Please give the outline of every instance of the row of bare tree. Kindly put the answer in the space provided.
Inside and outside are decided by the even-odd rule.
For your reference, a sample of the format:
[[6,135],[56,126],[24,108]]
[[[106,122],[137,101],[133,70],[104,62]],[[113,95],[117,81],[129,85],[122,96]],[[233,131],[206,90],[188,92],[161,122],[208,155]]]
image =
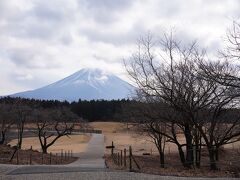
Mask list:
[[[129,61],[125,61],[125,65],[128,73],[138,88],[136,95],[137,102],[126,108],[138,125],[138,131],[148,135],[151,137],[159,151],[161,167],[164,167],[164,151],[166,142],[174,143],[177,147],[182,165],[189,168],[194,166],[201,167],[201,153],[203,147],[207,149],[209,156],[210,169],[216,170],[219,157],[219,149],[227,144],[233,143],[240,140],[240,80],[239,73],[240,47],[240,23],[234,22],[233,27],[228,33],[228,40],[226,49],[220,53],[218,60],[214,60],[208,57],[205,50],[200,49],[197,43],[184,44],[176,39],[172,33],[166,34],[159,41],[153,41],[151,34],[140,40],[137,52],[133,54]],[[184,135],[184,142],[180,141],[180,135]]]
[[[17,138],[17,144],[15,147],[16,151],[22,148],[22,144],[24,133],[28,134],[27,133],[35,135],[38,137],[43,153],[47,153],[47,149],[55,143],[61,137],[70,135],[74,129],[75,125],[83,121],[75,114],[71,112],[68,108],[62,106],[51,108],[43,108],[36,104],[23,100],[25,99],[17,98],[13,101],[5,101],[0,104],[0,129],[1,133],[0,138],[0,144],[6,144],[8,139],[9,140],[12,138]],[[18,136],[14,137],[15,133]],[[15,153],[13,153],[13,158]]]

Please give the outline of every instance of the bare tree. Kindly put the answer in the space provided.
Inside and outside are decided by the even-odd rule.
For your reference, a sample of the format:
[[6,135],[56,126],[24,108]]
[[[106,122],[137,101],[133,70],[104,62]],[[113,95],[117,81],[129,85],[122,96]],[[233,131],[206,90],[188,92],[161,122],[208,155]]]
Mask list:
[[201,64],[201,68],[204,73],[207,77],[212,79],[222,85],[226,86],[230,86],[238,88],[240,88],[240,82],[239,71],[240,65],[239,67],[240,53],[240,22],[236,21],[233,21],[232,28],[228,29],[226,37],[227,40],[225,41],[226,45],[224,49],[220,51],[220,56],[224,58],[223,59],[213,62],[205,62]]
[[130,119],[132,124],[131,128],[136,131],[139,135],[150,137],[150,141],[155,145],[158,150],[159,155],[159,159],[161,167],[164,168],[165,166],[165,147],[167,138],[163,135],[166,134],[167,129],[167,125],[165,121],[160,121],[162,120],[158,118],[160,117],[154,115],[156,112],[156,106],[149,103],[138,101],[133,101],[133,102],[124,106],[124,110],[125,116],[128,120],[129,121]]
[[221,53],[225,59],[226,58],[228,60],[240,60],[240,22],[238,21],[233,21],[232,26],[227,32],[227,39],[226,46],[225,50],[221,52]]
[[18,138],[17,148],[20,149],[21,149],[22,145],[24,129],[25,124],[28,118],[30,118],[32,110],[30,106],[26,105],[22,102],[23,101],[19,99],[13,107],[15,108],[15,111],[16,121],[15,121],[17,126]]
[[10,129],[14,122],[14,119],[12,113],[11,115],[12,107],[8,104],[3,103],[1,104],[0,105],[0,134],[1,132],[0,137],[1,137],[0,141],[0,144],[5,144],[6,140],[6,135],[7,133]]
[[15,147],[15,149],[10,159],[10,161],[12,161],[17,151],[22,148],[23,135],[26,121],[30,118],[32,110],[32,109],[24,100],[20,98],[17,98],[9,105],[12,106],[12,110],[11,112],[14,117],[14,124],[16,125],[17,129],[17,144]]
[[189,112],[191,97],[190,89],[195,87],[191,87],[191,83],[196,79],[192,77],[192,74],[187,72],[191,69],[194,70],[195,66],[191,61],[202,58],[204,54],[198,51],[194,42],[186,47],[181,46],[173,37],[171,33],[169,36],[165,35],[163,39],[160,40],[160,45],[162,48],[158,56],[155,55],[153,51],[155,46],[150,35],[145,39],[141,39],[138,52],[132,56],[133,61],[126,65],[127,71],[139,88],[141,94],[147,97],[151,97],[157,102],[161,101],[168,105],[170,108],[174,108],[182,118],[178,118],[177,124],[183,129],[186,141],[186,162],[183,162],[185,166],[191,167],[193,163],[193,147],[192,140],[193,142],[192,130],[193,124],[191,120],[192,116]]
[[[177,114],[174,116],[169,116],[157,115],[163,119],[168,119],[172,127],[171,135],[162,133],[172,142],[178,145],[176,134],[176,130],[180,129],[185,136],[186,144],[181,144],[177,147],[186,146],[186,161],[182,160],[183,155],[179,155],[184,165],[190,168],[193,164],[193,156],[196,151],[194,147],[198,147],[202,145],[201,138],[204,139],[209,152],[211,169],[216,169],[216,162],[214,158],[216,154],[216,142],[218,131],[217,127],[222,126],[220,115],[224,109],[231,109],[234,101],[238,100],[239,94],[233,92],[237,92],[236,88],[220,84],[205,74],[205,69],[208,64],[205,64],[205,52],[199,49],[195,43],[185,46],[175,40],[171,33],[170,36],[165,35],[160,44],[162,48],[159,54],[154,53],[155,48],[152,42],[151,36],[141,40],[137,53],[133,55],[132,60],[129,64],[126,64],[126,68],[129,74],[138,86],[140,93],[146,100],[150,98],[158,104],[162,101],[170,110],[174,111],[170,114]],[[230,142],[232,138],[238,136],[237,128],[233,128],[229,126],[229,131],[232,136],[228,136]],[[179,154],[182,154],[181,149],[179,147]],[[219,68],[222,74],[224,70]],[[237,127],[237,123],[234,123],[234,127]],[[223,137],[220,142],[224,142]],[[177,128],[173,127],[177,124]],[[205,131],[206,128],[210,130]]]
[[40,110],[42,111],[37,110],[34,112],[34,116],[36,121],[37,129],[37,133],[42,150],[43,153],[47,153],[48,148],[54,144],[58,139],[64,136],[67,136],[71,134],[74,128],[75,121],[79,119],[79,118],[68,109],[64,108],[57,108],[53,110],[49,109]]

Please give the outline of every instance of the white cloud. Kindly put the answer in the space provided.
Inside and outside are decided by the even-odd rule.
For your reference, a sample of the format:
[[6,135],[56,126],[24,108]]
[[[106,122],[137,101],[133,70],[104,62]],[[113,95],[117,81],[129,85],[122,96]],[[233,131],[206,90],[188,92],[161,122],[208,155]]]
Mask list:
[[210,52],[215,52],[217,48],[221,48],[221,42],[226,32],[226,28],[230,26],[232,19],[240,18],[240,4],[239,0],[189,0],[183,1],[175,0],[171,1],[165,0],[115,0],[67,0],[20,0],[8,0],[6,1],[0,1],[0,77],[1,83],[0,94],[8,94],[19,91],[37,88],[62,78],[84,67],[96,67],[106,69],[123,77],[126,79],[122,65],[122,59],[128,57],[133,51],[138,37],[150,31],[156,35],[160,34],[171,27],[175,27],[178,38],[188,42],[197,39],[201,46],[208,48]]

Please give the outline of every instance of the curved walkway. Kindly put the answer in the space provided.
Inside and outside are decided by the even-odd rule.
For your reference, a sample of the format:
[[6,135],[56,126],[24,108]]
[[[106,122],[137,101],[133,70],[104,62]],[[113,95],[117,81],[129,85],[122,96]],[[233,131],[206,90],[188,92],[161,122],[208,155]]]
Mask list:
[[[69,179],[84,180],[120,180],[124,179],[133,180],[182,180],[186,179],[201,180],[213,180],[210,178],[194,178],[178,177],[174,177],[154,175],[139,173],[135,173],[116,171],[111,171],[105,168],[105,162],[103,158],[104,152],[104,136],[100,134],[93,134],[91,139],[88,144],[86,152],[77,154],[78,160],[70,164],[66,165],[17,165],[0,165],[0,180],[34,180],[65,180]],[[215,179],[221,179],[220,177]],[[223,180],[228,178],[222,178]]]
[[101,134],[93,134],[91,139],[88,144],[87,148],[85,152],[78,154],[80,155],[76,156],[80,158],[76,161],[68,165],[68,166],[72,166],[76,167],[76,166],[80,167],[89,168],[105,168],[105,160],[103,159],[104,153],[104,136]]
[[5,171],[7,175],[28,174],[49,173],[53,173],[72,172],[93,171],[106,171],[105,162],[103,158],[104,154],[104,136],[101,134],[92,134],[92,136],[87,146],[87,147],[86,151],[82,153],[74,154],[76,157],[80,157],[76,161],[70,164],[64,165],[23,165],[17,166],[7,165],[3,165],[2,168],[0,166],[0,172]]

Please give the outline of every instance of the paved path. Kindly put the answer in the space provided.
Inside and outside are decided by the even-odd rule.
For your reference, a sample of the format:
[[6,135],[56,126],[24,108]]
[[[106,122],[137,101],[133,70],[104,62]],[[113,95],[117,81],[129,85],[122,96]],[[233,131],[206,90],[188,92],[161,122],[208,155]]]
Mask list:
[[[86,152],[78,154],[79,159],[71,164],[65,165],[31,165],[26,166],[22,165],[17,166],[15,165],[0,165],[0,180],[62,180],[66,180],[70,179],[79,180],[125,180],[123,179],[132,180],[182,180],[187,179],[184,177],[173,177],[163,176],[135,173],[116,171],[112,171],[105,168],[105,162],[103,158],[104,152],[104,136],[100,134],[93,134],[91,139],[88,144]],[[210,178],[187,178],[189,180],[213,180]],[[228,178],[215,178],[223,180]]]
[[[105,160],[103,159],[104,153],[104,136],[101,134],[92,134],[92,136],[89,142],[87,147],[86,152],[81,153],[77,154],[73,154],[78,157],[80,158],[76,161],[70,164],[66,165],[37,165],[13,166],[9,166],[9,170],[7,165],[3,167],[2,170],[6,172],[5,174],[11,175],[28,174],[49,173],[53,173],[72,172],[80,172],[85,171],[83,172],[102,171],[107,171],[106,167],[105,166]],[[1,169],[1,168],[0,169],[0,173]]]
[[76,161],[68,165],[69,166],[75,166],[89,168],[105,168],[105,160],[103,159],[104,153],[104,135],[100,134],[93,134],[91,139],[88,144],[86,151],[78,155],[79,159]]

